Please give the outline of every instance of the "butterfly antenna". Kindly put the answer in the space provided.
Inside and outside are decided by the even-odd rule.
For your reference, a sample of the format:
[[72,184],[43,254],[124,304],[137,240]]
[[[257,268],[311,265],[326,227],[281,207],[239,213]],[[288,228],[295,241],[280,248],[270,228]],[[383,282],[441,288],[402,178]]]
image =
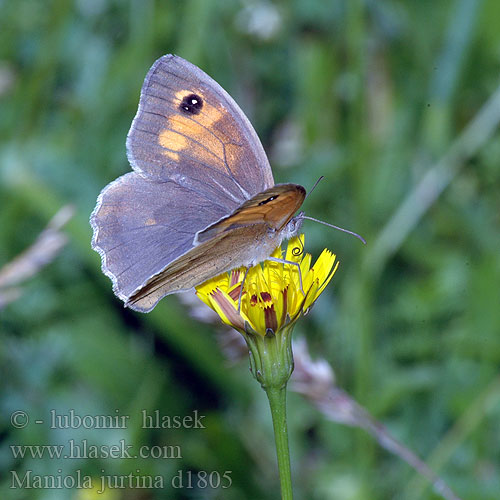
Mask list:
[[340,227],[320,220],[313,218],[308,216],[302,215],[302,218],[314,221],[327,226],[341,231],[350,234],[355,237],[359,239],[361,241],[366,245],[366,240],[358,234],[349,230]]
[[315,183],[311,189],[306,195],[304,199],[305,200],[314,190],[319,183],[320,181],[324,179],[324,176],[320,176]]

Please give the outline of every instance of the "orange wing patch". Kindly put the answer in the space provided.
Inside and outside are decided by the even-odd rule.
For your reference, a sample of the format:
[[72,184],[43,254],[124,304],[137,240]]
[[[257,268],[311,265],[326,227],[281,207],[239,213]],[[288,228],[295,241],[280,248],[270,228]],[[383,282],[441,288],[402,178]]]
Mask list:
[[161,146],[165,149],[164,154],[173,160],[178,161],[179,157],[178,152],[183,150],[187,147],[188,142],[187,138],[179,133],[169,129],[164,129],[159,135],[158,141]]
[[166,127],[159,133],[158,142],[165,149],[164,154],[174,160],[178,161],[180,152],[189,149],[189,155],[206,164],[219,164],[219,168],[226,168],[226,157],[225,144],[219,136],[216,124],[222,120],[226,111],[222,106],[217,107],[208,103],[202,91],[182,90],[174,94],[180,108],[185,99],[192,96],[200,107],[200,111],[192,112],[180,110],[169,118]]

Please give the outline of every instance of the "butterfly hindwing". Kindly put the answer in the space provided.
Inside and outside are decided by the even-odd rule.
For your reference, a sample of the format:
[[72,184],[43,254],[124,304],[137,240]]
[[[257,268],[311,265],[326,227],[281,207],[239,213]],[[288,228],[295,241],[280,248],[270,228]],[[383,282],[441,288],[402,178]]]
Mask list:
[[100,195],[95,209],[91,217],[91,224],[94,230],[93,248],[101,254],[103,271],[112,279],[115,293],[125,301],[132,293],[169,264],[193,248],[193,238],[195,233],[226,214],[226,208],[215,203],[205,196],[189,190],[171,182],[162,183],[149,181],[134,172],[122,176],[106,187]]
[[[227,270],[247,265],[258,262],[269,255],[280,242],[279,232],[269,236],[267,224],[261,222],[248,227],[237,228],[231,231],[220,233],[207,241],[195,247],[187,253],[174,261],[135,292],[126,303],[127,306],[142,312],[149,312],[160,299],[169,294],[188,290],[193,287]],[[259,250],[263,255],[258,255]]]

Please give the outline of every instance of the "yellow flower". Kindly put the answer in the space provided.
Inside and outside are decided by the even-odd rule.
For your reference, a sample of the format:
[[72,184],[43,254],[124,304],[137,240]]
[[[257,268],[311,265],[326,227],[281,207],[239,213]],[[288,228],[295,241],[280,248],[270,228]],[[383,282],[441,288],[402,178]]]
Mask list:
[[285,254],[279,246],[273,253],[272,257],[283,259],[297,263],[300,267],[300,274],[297,265],[285,264],[267,260],[261,264],[250,268],[243,284],[243,292],[241,296],[241,306],[238,312],[238,305],[242,283],[246,269],[240,268],[218,276],[207,281],[196,288],[197,296],[217,313],[224,322],[244,334],[250,330],[262,336],[271,331],[275,333],[297,320],[301,315],[306,313],[323,291],[332,278],[338,266],[335,255],[326,248],[311,268],[311,254],[303,254],[304,242],[304,234],[290,240]]

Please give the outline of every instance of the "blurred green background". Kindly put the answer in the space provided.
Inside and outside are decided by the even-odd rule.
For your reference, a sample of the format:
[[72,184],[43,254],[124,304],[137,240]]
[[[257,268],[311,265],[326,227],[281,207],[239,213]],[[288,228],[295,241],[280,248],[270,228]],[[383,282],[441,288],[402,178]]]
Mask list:
[[[0,290],[12,300],[0,310],[0,440],[0,488],[4,499],[84,499],[92,496],[76,490],[11,489],[11,470],[90,475],[140,473],[166,476],[166,490],[117,490],[107,493],[109,499],[276,499],[279,495],[270,418],[264,393],[248,373],[247,360],[228,366],[211,328],[194,320],[175,296],[163,300],[150,315],[140,315],[124,309],[101,270],[99,256],[91,250],[88,218],[101,187],[130,169],[125,154],[125,138],[136,109],[143,78],[156,57],[173,52],[200,66],[226,89],[248,114],[270,157],[276,180],[300,183],[309,189],[320,175],[326,176],[304,206],[309,215],[355,230],[369,240],[366,247],[353,238],[306,221],[306,248],[315,258],[325,246],[337,253],[342,266],[310,315],[297,325],[295,336],[305,336],[313,353],[330,361],[339,383],[405,444],[431,463],[462,499],[499,499],[500,486],[500,149],[498,92],[500,68],[500,3],[496,0],[350,0],[236,1],[0,0],[0,268],[29,247],[59,208],[71,202],[76,214],[63,230],[69,242],[51,263],[17,286]],[[403,461],[383,449],[363,431],[331,422],[297,394],[290,393],[288,407],[296,498],[356,500],[438,498]],[[70,439],[101,443],[180,445],[183,459],[103,460],[22,459],[11,456],[10,444],[65,444]],[[55,429],[33,423],[38,417],[48,420],[49,410],[95,415],[131,415],[130,425],[125,430]],[[168,488],[168,481],[179,471],[233,471],[231,488]],[[206,429],[141,429],[140,409],[174,415],[203,414]],[[32,422],[24,429],[14,429],[8,418],[15,410],[26,410]]]

